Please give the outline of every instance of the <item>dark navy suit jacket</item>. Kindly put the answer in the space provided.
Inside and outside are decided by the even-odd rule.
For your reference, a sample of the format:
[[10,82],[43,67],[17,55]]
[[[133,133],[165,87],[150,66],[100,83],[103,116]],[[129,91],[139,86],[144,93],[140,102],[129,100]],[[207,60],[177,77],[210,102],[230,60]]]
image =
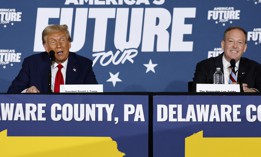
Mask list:
[[[17,76],[13,81],[7,92],[8,93],[21,93],[23,90],[32,86],[36,86],[40,92],[41,93],[49,93],[50,90],[49,85],[50,79],[49,75],[50,71],[50,67],[51,63],[50,58],[47,52],[41,52],[43,53],[36,54],[25,58],[23,63],[22,68]],[[97,84],[97,81],[94,73],[92,67],[92,61],[84,57],[80,56],[75,53],[70,52],[69,54],[66,75],[66,83],[64,84]]]
[[[259,90],[261,93],[261,77],[260,64],[252,60],[242,57],[241,57],[239,65],[238,74],[238,82],[241,83],[247,83],[249,88],[255,88]],[[196,90],[195,88],[197,83],[208,83],[212,84],[213,82],[213,75],[216,70],[217,67],[219,67],[223,70],[223,65],[222,61],[223,53],[217,57],[213,57],[202,61],[197,64],[196,69],[193,80],[193,87],[192,91],[195,92]]]

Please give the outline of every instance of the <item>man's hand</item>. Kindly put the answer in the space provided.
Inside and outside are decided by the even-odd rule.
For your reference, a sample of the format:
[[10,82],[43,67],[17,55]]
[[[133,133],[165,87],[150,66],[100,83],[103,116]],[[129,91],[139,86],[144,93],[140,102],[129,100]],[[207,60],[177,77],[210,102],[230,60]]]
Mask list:
[[26,93],[40,93],[40,91],[34,86],[29,87],[26,91]]
[[242,85],[244,93],[245,92],[258,92],[258,90],[254,88],[248,88],[248,84],[243,83]]

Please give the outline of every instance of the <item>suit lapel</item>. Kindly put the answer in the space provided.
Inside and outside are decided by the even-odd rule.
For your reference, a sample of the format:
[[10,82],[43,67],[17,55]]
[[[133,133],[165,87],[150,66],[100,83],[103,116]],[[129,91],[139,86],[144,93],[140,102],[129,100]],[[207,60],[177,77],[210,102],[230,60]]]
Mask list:
[[[40,83],[37,85],[36,85],[39,90],[44,93],[48,93],[49,91],[49,73],[51,69],[51,62],[49,56],[47,52],[43,52],[41,56],[41,60],[38,62],[41,62],[41,66],[39,70],[40,71],[40,75],[37,77],[39,77],[38,80],[43,80],[38,82]],[[42,84],[43,83],[45,84]]]
[[244,58],[241,58],[239,65],[238,74],[238,76],[246,75],[247,67],[247,66],[246,62]]
[[220,67],[222,72],[224,73],[222,60],[223,56],[224,53],[220,54],[216,59],[215,64],[215,69],[214,69],[215,71],[217,67]]
[[73,80],[76,80],[78,76],[77,75],[77,68],[78,70],[77,66],[76,61],[73,55],[74,54],[70,54],[72,53],[70,52],[68,60],[66,75],[66,84],[71,84],[75,81]]

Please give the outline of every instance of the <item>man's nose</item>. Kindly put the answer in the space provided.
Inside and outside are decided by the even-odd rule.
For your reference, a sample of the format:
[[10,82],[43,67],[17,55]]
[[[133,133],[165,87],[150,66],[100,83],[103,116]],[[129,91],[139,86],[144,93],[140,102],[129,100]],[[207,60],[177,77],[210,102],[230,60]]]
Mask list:
[[233,44],[234,49],[235,48],[239,47],[238,46],[238,45],[235,41]]
[[61,43],[59,42],[57,42],[57,47],[60,48],[61,47]]

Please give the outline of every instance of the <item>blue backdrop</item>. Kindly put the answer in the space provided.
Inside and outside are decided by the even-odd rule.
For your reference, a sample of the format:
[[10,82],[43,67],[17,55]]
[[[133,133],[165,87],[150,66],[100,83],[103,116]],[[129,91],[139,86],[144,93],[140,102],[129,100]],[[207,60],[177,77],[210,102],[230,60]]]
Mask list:
[[261,63],[261,55],[260,51],[261,43],[261,21],[257,18],[261,13],[261,4],[260,0],[214,0],[210,1],[196,0],[174,0],[110,0],[46,0],[42,1],[28,0],[1,0],[0,9],[0,82],[0,92],[5,93],[11,82],[20,70],[23,59],[28,56],[43,51],[41,40],[41,33],[44,27],[50,24],[68,24],[73,41],[71,50],[94,61],[93,66],[98,82],[104,85],[104,92],[140,91],[151,92],[187,92],[187,82],[192,80],[196,63],[206,58],[217,55],[222,52],[220,44],[225,29],[230,26],[238,25],[244,27],[248,33],[248,48],[244,56]]

